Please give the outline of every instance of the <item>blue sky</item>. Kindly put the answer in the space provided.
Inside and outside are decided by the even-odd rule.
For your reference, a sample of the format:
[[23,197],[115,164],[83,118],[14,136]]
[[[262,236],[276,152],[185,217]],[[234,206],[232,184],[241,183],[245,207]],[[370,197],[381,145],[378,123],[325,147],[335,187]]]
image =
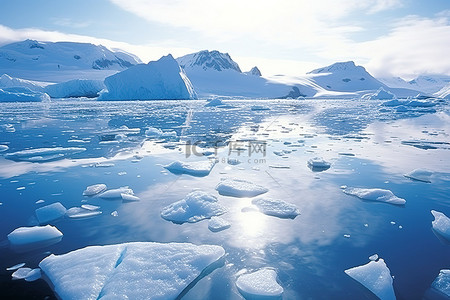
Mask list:
[[145,62],[155,59],[170,52],[175,56],[205,49],[227,52],[246,70],[256,64],[266,74],[302,74],[314,68],[338,61],[354,60],[358,64],[362,64],[377,76],[401,76],[408,79],[423,73],[450,73],[450,60],[442,60],[450,51],[450,0],[317,0],[313,1],[299,0],[229,0],[225,1],[203,0],[124,0],[66,1],[48,0],[34,1],[20,0],[10,1],[0,0],[0,45],[27,38],[51,41],[66,40],[90,42],[123,49],[136,54]]

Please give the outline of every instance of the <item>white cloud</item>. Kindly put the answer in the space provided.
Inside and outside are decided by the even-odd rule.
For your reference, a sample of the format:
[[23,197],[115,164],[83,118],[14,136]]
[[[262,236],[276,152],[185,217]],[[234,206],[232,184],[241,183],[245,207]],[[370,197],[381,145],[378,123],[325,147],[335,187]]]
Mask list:
[[53,21],[54,24],[60,26],[71,28],[79,29],[80,28],[85,28],[92,25],[92,22],[88,21],[83,22],[77,21],[75,21],[69,18],[54,18]]

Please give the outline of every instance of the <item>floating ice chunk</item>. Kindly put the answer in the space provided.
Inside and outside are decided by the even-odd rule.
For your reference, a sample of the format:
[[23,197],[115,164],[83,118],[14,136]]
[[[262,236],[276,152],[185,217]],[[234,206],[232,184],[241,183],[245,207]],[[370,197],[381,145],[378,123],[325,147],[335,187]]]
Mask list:
[[38,200],[34,203],[36,204],[40,204],[46,202],[44,200],[40,199],[41,200]]
[[44,247],[57,243],[62,239],[63,235],[56,227],[49,225],[44,226],[22,227],[16,229],[7,235],[12,247],[13,247],[20,251],[21,250],[25,250]]
[[447,217],[444,213],[433,210],[431,210],[431,212],[435,219],[432,223],[432,228],[443,237],[449,241],[450,241],[450,218]]
[[10,148],[6,145],[0,145],[0,152],[3,152],[8,150]]
[[88,204],[83,204],[85,205],[81,205],[81,208],[92,211],[98,210],[101,207],[97,206]]
[[378,254],[375,254],[369,257],[370,262],[371,261],[375,261],[378,260],[379,257]]
[[369,100],[387,100],[396,98],[396,96],[392,93],[388,91],[387,91],[382,87],[380,87],[377,91],[377,92],[369,96]]
[[151,299],[155,300],[176,299],[188,286],[220,265],[221,260],[225,253],[224,249],[220,246],[204,245],[199,246],[186,243],[171,243],[165,244],[145,242],[102,246],[91,246],[62,255],[51,255],[41,261],[39,265],[51,282],[58,297],[62,299]]
[[39,268],[35,268],[28,273],[25,278],[25,281],[30,282],[35,281],[41,278],[41,269]]
[[94,185],[89,186],[83,191],[83,195],[86,196],[92,196],[100,193],[106,190],[107,188],[108,187],[104,184],[96,184]]
[[9,271],[13,271],[23,267],[24,265],[25,267],[25,263],[20,263],[18,264],[17,264],[11,267],[9,267],[5,270]]
[[275,199],[261,198],[257,198],[252,200],[253,204],[258,207],[261,212],[267,215],[272,216],[283,218],[289,218],[294,219],[300,213],[297,207],[293,204],[286,202],[282,200]]
[[117,211],[113,211],[111,214],[111,216],[116,217],[119,215]]
[[422,169],[416,169],[404,175],[406,177],[414,180],[421,181],[429,183],[431,183],[431,176],[435,173],[433,172],[428,170]]
[[450,269],[443,269],[442,271],[441,269],[439,274],[433,282],[432,284],[432,288],[433,288],[450,298]]
[[113,167],[116,165],[113,163],[97,163],[96,162],[95,167]]
[[324,171],[330,168],[331,164],[330,163],[325,161],[323,158],[319,157],[314,157],[316,158],[311,158],[307,163],[308,167],[313,171],[317,172]]
[[254,197],[261,194],[268,192],[268,189],[264,187],[245,180],[237,179],[223,179],[216,187],[216,189],[220,195],[236,197]]
[[156,128],[152,127],[150,127],[146,129],[145,134],[148,137],[159,137],[161,136],[163,132],[162,133],[161,129]]
[[344,189],[343,188],[343,192],[349,195],[352,195],[364,200],[385,202],[392,204],[400,205],[404,205],[406,202],[406,200],[396,196],[389,190],[374,188],[375,189],[358,188],[352,187],[348,187]]
[[20,151],[6,154],[5,157],[12,160],[21,161],[40,162],[44,162],[54,160],[61,159],[67,156],[85,151],[86,151],[86,148],[68,147],[70,148],[56,147],[54,148],[38,148]]
[[17,280],[26,278],[28,274],[33,270],[30,268],[24,267],[26,268],[20,268],[12,274],[12,278],[13,280]]
[[186,163],[179,161],[175,161],[164,167],[165,168],[174,174],[186,174],[199,177],[208,176],[215,164],[213,161],[207,160],[209,161],[202,161],[196,162]]
[[66,212],[66,208],[59,202],[57,202],[46,206],[44,206],[35,210],[35,213],[40,224],[47,224],[50,222],[58,219],[64,217],[64,216]]
[[126,186],[125,187],[121,187],[117,189],[113,189],[107,190],[100,194],[99,195],[100,198],[109,199],[123,198],[122,194],[127,194],[132,195],[134,194],[133,190]]
[[11,87],[7,88],[0,88],[0,102],[49,102],[50,98],[48,94],[32,90],[26,87]]
[[87,209],[80,207],[73,207],[69,209],[68,209],[66,213],[66,214],[69,218],[73,218],[77,219],[82,218],[86,218],[96,216],[102,214],[102,212],[98,210],[93,210]]
[[217,98],[213,99],[207,102],[207,104],[205,104],[205,107],[215,107],[225,105],[222,101],[223,100],[221,100]]
[[208,226],[209,230],[210,230],[213,232],[218,232],[227,229],[231,227],[231,223],[226,220],[222,218],[217,216],[213,216],[209,221]]
[[391,276],[390,271],[383,259],[380,258],[378,261],[371,261],[367,264],[349,269],[345,270],[345,273],[360,283],[382,300],[387,300],[396,299],[393,287],[393,279]]
[[122,193],[121,196],[122,200],[128,202],[133,202],[140,201],[140,198],[134,195],[125,193]]
[[238,277],[236,284],[239,291],[245,298],[252,299],[258,297],[268,297],[281,297],[283,292],[283,288],[276,282],[277,274],[274,270],[268,269],[264,269],[248,274],[244,274]]
[[160,215],[165,219],[180,224],[186,222],[194,223],[210,217],[220,215],[226,212],[226,208],[219,204],[217,198],[213,195],[200,191],[195,191],[190,193],[183,199],[163,208]]

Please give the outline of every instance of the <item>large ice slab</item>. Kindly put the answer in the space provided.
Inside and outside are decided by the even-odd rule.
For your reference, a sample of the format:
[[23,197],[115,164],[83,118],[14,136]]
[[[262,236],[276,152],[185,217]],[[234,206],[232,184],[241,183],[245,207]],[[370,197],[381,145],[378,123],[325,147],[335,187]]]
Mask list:
[[406,177],[414,180],[421,181],[431,183],[431,178],[434,173],[434,172],[424,169],[416,169],[406,174],[403,175]]
[[198,246],[186,243],[170,243],[166,244],[145,242],[137,242],[104,246],[92,246],[77,250],[61,255],[51,255],[41,261],[39,265],[51,282],[57,295],[63,299],[175,299],[194,282],[216,267],[216,263],[226,254],[221,246],[205,245]]
[[93,196],[98,194],[106,190],[107,188],[108,187],[104,184],[96,184],[86,187],[86,188],[83,192],[83,196]]
[[252,273],[240,275],[236,281],[236,285],[239,291],[245,298],[250,299],[256,299],[260,297],[264,299],[279,297],[283,294],[283,288],[276,282],[277,274],[274,270],[270,269],[263,269]]
[[38,148],[19,151],[5,154],[5,157],[9,159],[19,161],[40,162],[44,162],[48,161],[61,159],[67,156],[78,153],[86,151],[86,148],[70,147],[66,148],[60,147],[53,148]]
[[187,163],[179,161],[177,161],[173,162],[166,166],[164,167],[172,173],[177,174],[186,174],[199,177],[201,177],[208,176],[215,164],[214,162],[207,160],[209,161],[203,161]]
[[450,241],[450,218],[445,215],[444,213],[433,210],[431,210],[432,215],[434,216],[435,220],[432,221],[432,228],[443,237],[449,241]]
[[345,273],[360,283],[369,290],[382,300],[394,300],[396,299],[393,287],[393,279],[390,273],[390,271],[383,259],[380,258],[378,261],[371,261],[364,265],[355,267],[345,270]]
[[398,197],[393,194],[390,190],[375,188],[371,189],[363,188],[348,187],[344,189],[343,188],[343,192],[349,195],[352,195],[364,200],[384,202],[392,204],[400,205],[404,205],[406,202],[406,200]]
[[132,189],[131,189],[127,186],[123,187],[122,187],[115,189],[110,189],[103,192],[98,195],[98,197],[105,199],[115,199],[122,198],[122,194],[126,194],[133,195],[134,193]]
[[57,202],[52,204],[44,206],[35,210],[35,213],[40,224],[47,224],[52,221],[56,220],[63,217],[66,213],[66,208],[59,202]]
[[58,98],[81,97],[86,97],[90,98],[97,97],[100,91],[105,88],[103,81],[97,80],[80,79],[76,79],[65,82],[63,82],[46,86],[44,90],[52,98]]
[[8,234],[8,239],[12,247],[20,251],[25,251],[29,249],[32,249],[44,247],[57,243],[62,239],[63,235],[56,227],[49,225],[45,225],[47,226],[21,227],[20,227]]
[[309,168],[313,171],[317,172],[324,171],[330,168],[331,166],[331,164],[320,157],[316,157],[308,160],[307,164]]
[[45,93],[40,92],[31,90],[25,87],[13,87],[9,88],[0,88],[0,102],[43,102],[50,101],[50,97]]
[[392,93],[388,91],[387,91],[382,87],[380,87],[377,91],[369,96],[369,99],[372,100],[388,100],[396,98],[396,96]]
[[443,294],[450,298],[450,269],[442,269],[444,270],[440,270],[439,274],[433,282],[431,287]]
[[298,215],[300,214],[299,209],[293,204],[284,201],[279,199],[261,198],[252,199],[252,203],[263,213],[267,215],[272,216],[283,218],[290,218],[294,219]]
[[177,223],[182,223],[187,222],[194,223],[213,216],[217,216],[226,212],[226,208],[219,204],[217,197],[202,191],[195,191],[190,193],[183,199],[173,203],[163,208],[160,215],[165,219]]
[[233,179],[227,178],[229,179],[224,179],[216,186],[216,190],[218,191],[220,195],[236,197],[254,197],[261,194],[268,192],[268,189],[264,187],[245,180],[239,179]]

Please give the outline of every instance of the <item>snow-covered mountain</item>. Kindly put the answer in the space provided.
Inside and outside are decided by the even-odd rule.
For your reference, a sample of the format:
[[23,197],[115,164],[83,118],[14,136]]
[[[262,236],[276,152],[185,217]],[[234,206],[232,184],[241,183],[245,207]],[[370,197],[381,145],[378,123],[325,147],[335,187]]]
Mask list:
[[254,67],[249,71],[243,73],[246,73],[244,74],[258,76],[262,76],[262,74],[258,67],[256,66]]
[[442,89],[435,93],[434,92],[434,96],[441,98],[448,99],[450,99],[450,83],[447,84],[447,85],[442,88]]
[[233,61],[228,53],[222,53],[216,50],[212,51],[204,50],[199,52],[183,56],[177,59],[178,63],[184,70],[188,72],[201,69],[205,71],[210,70],[222,71],[225,70],[234,70],[237,72],[241,73],[241,69],[237,63]]
[[426,94],[432,94],[436,93],[450,83],[450,76],[442,75],[422,75],[410,81],[406,81],[399,77],[391,78],[380,78],[379,80],[384,83],[388,86],[392,88],[407,88],[416,90]]
[[0,70],[5,73],[11,76],[30,80],[58,82],[74,79],[101,79],[118,71],[124,70],[141,62],[136,56],[120,51],[113,51],[101,45],[95,45],[87,43],[63,42],[41,42],[33,40],[25,40],[0,47]]

